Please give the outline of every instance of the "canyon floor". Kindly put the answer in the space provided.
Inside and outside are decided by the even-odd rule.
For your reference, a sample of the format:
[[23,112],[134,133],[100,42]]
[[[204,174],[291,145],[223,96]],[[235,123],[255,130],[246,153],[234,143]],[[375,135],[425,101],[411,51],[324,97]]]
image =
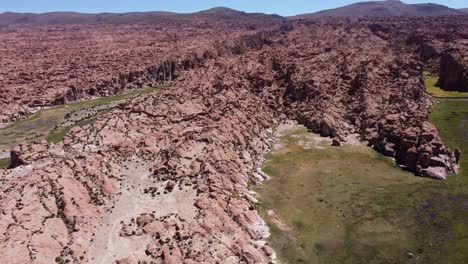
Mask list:
[[[468,257],[466,253],[467,239],[465,235],[467,228],[468,183],[465,170],[442,184],[429,179],[415,177],[395,166],[394,161],[378,154],[365,145],[344,143],[344,147],[335,147],[318,135],[307,132],[306,128],[296,124],[280,132],[281,126],[275,134],[276,146],[267,156],[267,160],[263,169],[272,178],[255,189],[259,194],[261,213],[269,224],[272,234],[269,241],[284,263],[463,263]],[[441,104],[432,112],[438,127],[458,125],[453,131],[466,134],[468,130],[462,120],[441,120],[434,116],[450,115],[445,109],[450,102]],[[456,140],[459,145],[468,145],[468,138],[446,134],[447,140]],[[468,118],[468,113],[461,111],[460,115]]]
[[0,257],[3,263],[278,263],[462,263],[467,261],[466,244],[468,191],[466,120],[466,88],[468,57],[468,16],[413,18],[308,19],[293,20],[274,16],[223,11],[221,18],[215,12],[183,16],[150,23],[23,26],[1,28],[0,90]]

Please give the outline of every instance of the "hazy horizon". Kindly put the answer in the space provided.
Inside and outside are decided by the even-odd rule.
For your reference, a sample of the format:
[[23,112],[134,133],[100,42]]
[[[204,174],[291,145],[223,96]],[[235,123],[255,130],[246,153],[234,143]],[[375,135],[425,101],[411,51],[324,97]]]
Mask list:
[[[332,0],[324,2],[311,2],[306,0],[278,1],[268,1],[264,0],[254,1],[240,0],[236,1],[228,0],[212,0],[202,1],[188,0],[160,1],[142,0],[137,3],[132,1],[120,0],[113,1],[109,0],[95,1],[87,0],[77,1],[65,0],[61,1],[55,0],[47,0],[31,2],[24,0],[9,1],[4,0],[0,0],[0,12],[42,13],[53,12],[108,13],[144,12],[153,11],[164,11],[182,13],[190,13],[217,7],[226,7],[247,12],[255,12],[287,16],[306,13],[311,13],[319,11],[338,7],[364,1],[346,0]],[[408,4],[425,3],[429,2],[444,5],[453,8],[464,8],[468,7],[468,3],[464,0],[440,1],[414,0],[402,1]]]

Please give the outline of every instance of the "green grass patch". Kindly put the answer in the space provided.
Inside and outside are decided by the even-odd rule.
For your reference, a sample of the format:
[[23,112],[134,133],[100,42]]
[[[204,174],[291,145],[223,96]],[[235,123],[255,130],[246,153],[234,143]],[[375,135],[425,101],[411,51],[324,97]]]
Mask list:
[[81,108],[96,106],[108,104],[117,101],[130,99],[139,95],[146,94],[150,93],[158,89],[161,89],[169,87],[171,85],[168,83],[164,84],[161,84],[154,87],[150,87],[139,89],[134,90],[127,93],[120,94],[112,96],[104,97],[99,98],[91,100],[83,101],[72,102],[67,104],[66,105],[70,107]]
[[[67,133],[68,133],[73,126],[67,126],[69,127],[64,127],[57,130],[52,131],[50,135],[46,138],[48,142],[56,144],[62,141]],[[104,111],[99,111],[97,114],[92,117],[83,120],[75,124],[75,126],[83,126],[91,124],[96,120],[99,115],[110,112],[109,110],[102,110]]]
[[5,169],[9,168],[11,164],[11,159],[9,158],[5,158],[7,159],[0,159],[0,167],[1,169]]
[[56,144],[62,141],[65,135],[70,131],[71,127],[60,128],[59,130],[52,133],[47,137],[47,140],[48,142]]
[[436,85],[438,81],[438,77],[431,74],[430,72],[424,71],[423,74],[423,78],[425,83],[426,89],[428,93],[435,97],[442,98],[464,98],[464,97],[468,98],[468,92],[467,92],[445,91],[438,87]]
[[[267,161],[263,170],[272,177],[258,188],[261,212],[271,228],[272,235],[268,241],[276,250],[282,262],[290,263],[462,263],[468,259],[468,222],[468,210],[463,209],[468,200],[468,183],[464,174],[449,177],[448,181],[443,182],[415,176],[398,168],[391,159],[382,156],[366,146],[361,145],[338,148],[323,144],[323,149],[312,148],[305,149],[297,144],[302,141],[314,142],[303,128],[292,133],[286,133],[281,138],[282,147],[267,156]],[[291,232],[282,231],[269,220],[266,211],[273,208],[279,215],[282,221],[291,228]],[[457,126],[460,118],[453,118],[447,126]],[[447,114],[464,108],[460,105],[452,109],[444,110]],[[445,115],[437,118],[447,123]],[[434,109],[436,116],[442,109]],[[451,134],[447,136],[459,137],[459,134]],[[408,253],[412,253],[414,257],[408,259]]]
[[460,180],[464,180],[465,184],[468,180],[468,101],[457,101],[445,101],[440,103],[433,107],[429,116],[430,121],[436,125],[441,136],[445,144],[453,150],[456,146],[462,150],[462,154],[460,162],[461,167],[460,174],[456,177]]
[[464,120],[468,120],[468,101],[458,101],[455,100],[451,101],[445,101],[438,104],[431,109],[429,116],[430,121],[436,125],[440,134],[444,141],[449,147],[453,148],[457,146],[467,150],[468,152],[468,142],[466,135],[468,128],[468,123]]

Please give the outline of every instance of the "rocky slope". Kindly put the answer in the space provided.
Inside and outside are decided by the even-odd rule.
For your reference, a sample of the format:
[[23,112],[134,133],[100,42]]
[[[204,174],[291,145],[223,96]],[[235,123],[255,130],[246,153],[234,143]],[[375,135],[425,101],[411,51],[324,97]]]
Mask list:
[[371,17],[394,16],[406,16],[410,17],[415,16],[435,16],[458,15],[466,14],[463,11],[436,4],[429,3],[421,4],[407,4],[401,1],[395,0],[387,0],[383,1],[373,1],[361,2],[333,9],[325,10],[315,13],[298,15],[293,18],[329,17]]
[[[410,54],[401,53],[392,43],[373,34],[366,25],[361,24],[351,28],[335,28],[327,26],[318,29],[312,28],[293,31],[290,35],[292,43],[302,43],[287,48],[288,53],[276,61],[283,63],[280,71],[285,73],[286,95],[288,108],[287,112],[309,128],[326,136],[336,137],[343,141],[349,133],[357,133],[378,151],[388,156],[395,157],[398,163],[408,169],[424,176],[444,179],[447,171],[457,170],[451,167],[455,160],[450,151],[445,148],[434,127],[426,121],[426,113],[432,105],[431,97],[426,94],[420,75],[424,67]],[[313,36],[322,36],[321,41],[311,42],[298,42],[304,35],[313,40]],[[363,46],[359,39],[366,39],[367,44]]]
[[[223,29],[225,33],[207,40],[207,35],[193,35],[195,42],[186,41],[182,51],[205,49],[211,44],[210,52],[188,61],[185,68],[179,59],[160,77],[172,80],[172,87],[138,97],[115,110],[102,115],[92,124],[72,129],[61,143],[54,145],[42,142],[17,146],[10,151],[14,168],[0,171],[0,228],[0,254],[5,263],[88,263],[268,263],[275,260],[275,254],[264,241],[269,232],[257,211],[255,194],[249,190],[250,185],[259,183],[266,177],[259,171],[265,153],[269,151],[272,128],[283,119],[295,119],[314,131],[342,142],[355,133],[384,155],[395,157],[398,164],[418,175],[443,179],[452,171],[456,171],[460,152],[446,149],[435,127],[427,121],[427,112],[433,103],[423,84],[422,73],[426,61],[421,58],[418,44],[405,42],[418,27],[437,24],[441,28],[452,26],[452,18],[439,18],[434,22],[415,20],[304,21],[265,25],[249,32]],[[451,43],[462,43],[466,27],[456,27],[445,36],[433,37],[435,43],[444,38],[452,38]],[[130,56],[108,58],[109,65],[124,63]],[[112,83],[94,88],[96,93],[106,93]],[[157,75],[145,73],[143,81],[156,82]],[[142,52],[130,59],[134,65],[148,53]],[[155,51],[148,59],[148,64],[160,61]],[[120,83],[126,85],[136,79],[127,75]],[[172,54],[169,50],[163,60],[169,60]],[[462,18],[458,24],[467,24]]]
[[[49,263],[58,257],[76,262],[92,260],[88,253],[96,246],[93,241],[102,241],[102,237],[96,237],[92,234],[101,228],[99,224],[106,211],[119,210],[112,205],[124,191],[136,188],[138,194],[161,202],[153,207],[127,215],[116,223],[119,228],[112,230],[131,242],[144,239],[148,243],[126,256],[119,256],[129,262],[136,258],[167,263],[211,263],[218,261],[225,263],[267,263],[273,251],[261,242],[268,231],[255,209],[255,199],[247,186],[265,178],[258,170],[262,162],[262,155],[269,149],[267,129],[275,123],[275,113],[245,86],[247,82],[234,73],[224,76],[224,80],[217,80],[219,72],[227,69],[211,63],[204,69],[184,74],[171,89],[136,99],[121,109],[105,116],[91,126],[73,129],[62,144],[52,146],[42,143],[30,146],[19,146],[12,150],[15,165],[23,164],[2,176],[5,181],[2,186],[16,186],[4,190],[1,207],[10,213],[1,221],[6,230],[2,242],[4,258],[8,263],[35,261],[39,263]],[[187,206],[181,209],[171,201],[180,191]],[[63,229],[61,233],[48,229],[52,223]],[[23,207],[22,197],[36,202]],[[142,177],[133,185],[128,185],[132,177]],[[37,185],[37,181],[43,182],[35,189],[27,188],[29,184]],[[16,236],[22,231],[21,241],[11,238]],[[36,211],[33,221],[27,216]],[[144,173],[136,173],[142,166]],[[140,184],[145,180],[149,181],[147,185]],[[104,248],[111,242],[106,240]],[[104,260],[98,253],[96,258]],[[25,196],[25,188],[29,194]]]

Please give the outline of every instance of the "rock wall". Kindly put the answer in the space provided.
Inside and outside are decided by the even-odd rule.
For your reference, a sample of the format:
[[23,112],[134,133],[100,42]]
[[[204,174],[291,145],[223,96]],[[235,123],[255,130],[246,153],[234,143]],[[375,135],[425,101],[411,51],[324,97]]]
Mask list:
[[[440,71],[439,75],[438,86],[444,90],[449,91],[468,92],[468,69],[463,62],[463,57],[460,53],[454,52],[454,54],[448,53],[450,52],[446,52],[441,55],[440,64]],[[465,60],[468,61],[468,54]],[[457,57],[462,60],[457,60]]]

